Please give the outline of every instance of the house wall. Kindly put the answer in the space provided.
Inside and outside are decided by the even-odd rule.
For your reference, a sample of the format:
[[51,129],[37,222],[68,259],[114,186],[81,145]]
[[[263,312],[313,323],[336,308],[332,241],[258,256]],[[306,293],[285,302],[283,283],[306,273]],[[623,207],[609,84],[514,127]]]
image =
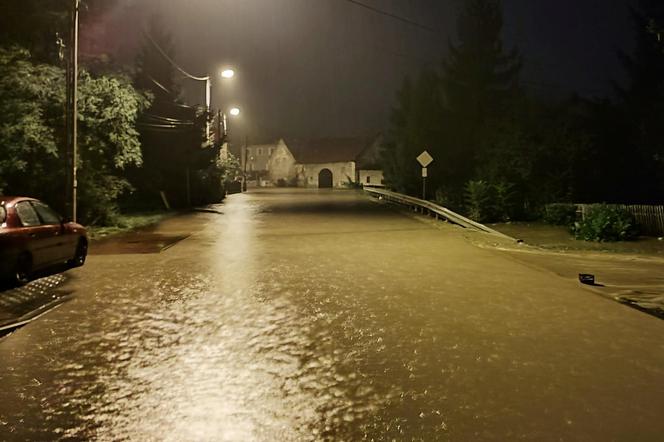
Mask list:
[[265,144],[261,145],[251,145],[246,148],[247,171],[257,171],[259,172],[268,170],[268,162],[273,152],[277,146],[273,144]]
[[313,164],[298,164],[296,168],[299,185],[305,187],[318,187],[318,178],[320,171],[327,168],[332,172],[333,184],[334,188],[342,188],[346,186],[348,182],[355,182],[355,163],[351,161],[349,162],[323,163]]
[[360,184],[368,186],[384,186],[384,178],[382,170],[359,170],[358,173],[359,178],[358,181]]
[[269,179],[275,186],[279,180],[282,179],[288,182],[296,177],[296,173],[295,160],[293,156],[283,140],[280,140],[269,159],[267,163],[267,167],[269,171]]

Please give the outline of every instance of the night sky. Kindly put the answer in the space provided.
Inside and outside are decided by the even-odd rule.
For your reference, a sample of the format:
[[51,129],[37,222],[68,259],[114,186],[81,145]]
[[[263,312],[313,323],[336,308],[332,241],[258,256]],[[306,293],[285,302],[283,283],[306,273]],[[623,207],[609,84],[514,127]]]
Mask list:
[[[151,0],[129,1],[130,7],[116,9],[114,20],[119,23],[123,39],[136,41],[138,27],[157,12],[174,38],[178,63],[195,75],[213,74],[225,66],[234,66],[237,77],[230,81],[217,78],[213,84],[213,107],[236,105],[244,110],[241,118],[232,122],[233,137],[236,142],[247,136],[254,140],[280,136],[340,136],[365,135],[384,130],[398,89],[406,75],[416,76],[423,67],[438,68],[447,50],[448,38],[454,38],[456,15],[462,0],[360,0],[366,4],[421,24],[416,26],[369,10],[346,0]],[[504,0],[506,48],[517,44],[524,57],[524,85],[533,92],[554,98],[564,97],[574,91],[587,97],[611,94],[611,80],[620,80],[622,73],[615,54],[618,49],[630,50],[632,43],[632,26],[628,12],[628,0]],[[203,103],[203,85],[184,81],[184,97],[189,104]],[[132,46],[130,41],[123,46],[126,59]]]

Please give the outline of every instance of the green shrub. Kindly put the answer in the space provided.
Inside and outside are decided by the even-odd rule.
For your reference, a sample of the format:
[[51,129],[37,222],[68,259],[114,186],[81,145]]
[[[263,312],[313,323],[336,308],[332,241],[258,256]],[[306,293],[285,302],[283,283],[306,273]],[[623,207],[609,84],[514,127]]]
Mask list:
[[562,203],[547,204],[544,208],[543,220],[548,224],[566,226],[573,226],[576,219],[577,206],[574,204]]
[[105,226],[116,225],[119,212],[118,204],[118,200],[125,192],[131,192],[133,188],[126,179],[100,173],[89,170],[82,170],[79,176],[79,183],[78,202],[79,206],[78,215],[81,221],[90,225]]
[[635,239],[638,233],[633,216],[626,210],[604,204],[590,206],[587,211],[583,220],[575,223],[573,231],[576,238],[588,241],[622,241]]
[[476,181],[469,181],[465,187],[465,200],[467,213],[470,218],[478,222],[486,222],[495,219],[493,202],[494,198],[494,189],[490,184],[482,180],[478,180]]
[[517,194],[512,183],[502,181],[494,184],[481,180],[476,181],[469,181],[465,187],[465,206],[467,215],[472,219],[479,222],[495,222],[499,221],[503,222],[511,220],[517,211]]
[[463,213],[465,205],[464,200],[464,196],[463,192],[457,191],[451,188],[445,187],[439,187],[434,193],[433,202],[439,205],[456,212]]
[[493,205],[493,215],[497,221],[508,221],[513,218],[516,207],[516,194],[514,185],[504,181],[502,181],[492,186],[494,200]]

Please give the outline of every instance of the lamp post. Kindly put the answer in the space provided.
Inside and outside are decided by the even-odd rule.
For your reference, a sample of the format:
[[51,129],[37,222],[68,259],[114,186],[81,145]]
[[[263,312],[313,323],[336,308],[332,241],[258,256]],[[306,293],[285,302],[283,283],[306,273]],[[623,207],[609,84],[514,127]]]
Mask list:
[[[204,77],[206,82],[206,108],[209,113],[211,110],[211,76],[208,75],[207,77]],[[228,68],[221,71],[221,78],[230,79],[235,76],[235,70]],[[209,142],[210,136],[210,126],[209,121],[206,125],[206,138]],[[231,111],[231,115],[236,115],[232,113],[234,108]]]
[[[205,102],[206,110],[209,114],[211,111],[211,76],[199,77],[193,76],[182,71],[189,78],[196,81],[205,81]],[[190,171],[188,166],[185,171],[186,187],[186,195],[187,205],[191,207]],[[226,79],[234,78],[235,74],[235,70],[228,68],[221,71],[221,76]],[[205,133],[206,141],[210,142],[210,122],[209,118],[206,118],[206,124]]]

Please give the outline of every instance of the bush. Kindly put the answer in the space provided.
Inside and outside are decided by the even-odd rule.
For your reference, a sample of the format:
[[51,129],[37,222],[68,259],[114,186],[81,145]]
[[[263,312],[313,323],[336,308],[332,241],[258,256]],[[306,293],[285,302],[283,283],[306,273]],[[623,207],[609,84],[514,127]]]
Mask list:
[[497,220],[505,222],[513,218],[517,207],[516,200],[516,193],[513,184],[502,181],[492,186],[494,200],[493,207],[493,215]]
[[118,200],[122,194],[133,191],[132,187],[126,179],[91,171],[83,171],[79,176],[79,191],[78,195],[79,209],[79,219],[89,225],[105,226],[116,225],[119,213]]
[[435,190],[433,201],[437,204],[453,211],[461,213],[464,212],[465,203],[464,202],[464,193],[449,187],[441,187]]
[[566,226],[573,226],[576,219],[577,206],[574,204],[562,203],[547,204],[544,208],[543,220],[548,224]]
[[466,185],[465,189],[466,209],[469,217],[478,222],[484,222],[493,220],[495,218],[494,213],[494,208],[493,204],[494,194],[492,186],[488,182],[481,180],[476,181],[469,181]]
[[514,185],[510,183],[501,181],[495,184],[480,180],[478,181],[469,181],[465,187],[465,206],[468,216],[472,219],[479,222],[495,222],[499,221],[503,222],[508,221],[513,218],[517,207],[517,194],[514,190]]
[[635,239],[638,233],[633,216],[626,210],[604,204],[590,206],[587,211],[583,220],[575,223],[573,231],[576,239],[582,239],[588,241],[622,241]]

